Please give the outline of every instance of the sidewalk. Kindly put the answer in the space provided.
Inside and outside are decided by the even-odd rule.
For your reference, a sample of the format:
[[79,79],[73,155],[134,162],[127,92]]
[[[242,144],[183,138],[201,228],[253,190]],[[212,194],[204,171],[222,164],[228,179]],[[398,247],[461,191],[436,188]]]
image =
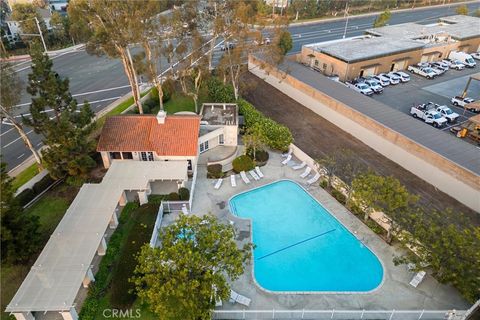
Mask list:
[[[82,49],[86,45],[84,44],[80,44],[66,48],[52,51],[47,51],[48,56],[53,57],[58,55],[67,53],[75,51]],[[26,54],[28,55],[21,55],[13,56],[6,58],[4,58],[0,59],[2,62],[5,61],[11,62],[16,61],[23,61],[30,60],[30,55]]]

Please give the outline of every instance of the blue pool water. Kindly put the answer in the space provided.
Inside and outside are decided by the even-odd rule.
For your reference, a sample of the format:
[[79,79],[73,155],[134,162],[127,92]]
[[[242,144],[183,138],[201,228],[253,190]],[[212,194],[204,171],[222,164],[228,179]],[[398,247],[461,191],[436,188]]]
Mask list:
[[257,283],[263,288],[273,291],[328,291],[335,292],[346,291],[359,292],[372,290],[379,286],[383,277],[383,269],[379,259],[324,208],[302,188],[292,181],[283,180],[234,196],[230,201],[230,209],[235,216],[252,219],[253,242],[256,246],[254,253],[254,273]]

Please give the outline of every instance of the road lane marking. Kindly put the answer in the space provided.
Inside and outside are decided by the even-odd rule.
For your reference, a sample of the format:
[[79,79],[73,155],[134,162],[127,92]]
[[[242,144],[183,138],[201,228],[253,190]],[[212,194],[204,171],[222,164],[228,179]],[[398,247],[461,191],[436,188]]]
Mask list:
[[[17,137],[19,138],[15,139],[9,143],[3,146],[2,147],[2,148],[6,148],[11,145],[17,141],[21,139],[21,137]],[[31,131],[26,132],[26,135],[28,135],[33,132],[33,130],[29,130]]]
[[[108,101],[117,99],[122,97],[123,96],[118,96],[116,97],[108,98],[92,101],[87,101],[89,105],[90,104],[94,104],[96,103]],[[20,115],[14,116],[15,118],[19,118],[23,116],[28,116],[31,114],[29,113],[25,113]],[[24,104],[15,106],[17,107],[21,106],[30,105],[30,103],[26,103]],[[50,112],[54,109],[48,109],[43,112]],[[85,105],[85,103],[81,103],[76,105],[81,106]]]
[[25,154],[24,152],[23,154],[22,154],[16,158],[18,159],[22,158]]

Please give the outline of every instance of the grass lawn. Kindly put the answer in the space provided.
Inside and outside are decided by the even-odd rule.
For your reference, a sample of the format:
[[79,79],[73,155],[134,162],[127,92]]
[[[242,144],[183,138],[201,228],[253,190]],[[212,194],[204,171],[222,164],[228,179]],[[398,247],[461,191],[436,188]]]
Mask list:
[[[48,240],[51,234],[61,220],[67,209],[70,202],[70,198],[65,198],[51,191],[50,191],[27,210],[26,213],[39,216],[40,230],[42,237],[39,248],[39,252]],[[1,265],[1,311],[0,318],[4,319],[8,319],[8,314],[3,311],[14,295],[20,286],[23,280],[29,271],[31,266],[34,262],[33,258],[29,263],[14,266],[6,265]],[[62,188],[60,186],[53,189]]]
[[16,190],[21,186],[23,185],[39,173],[37,163],[34,163],[21,172],[16,176],[14,178],[13,183],[12,181],[13,189]]

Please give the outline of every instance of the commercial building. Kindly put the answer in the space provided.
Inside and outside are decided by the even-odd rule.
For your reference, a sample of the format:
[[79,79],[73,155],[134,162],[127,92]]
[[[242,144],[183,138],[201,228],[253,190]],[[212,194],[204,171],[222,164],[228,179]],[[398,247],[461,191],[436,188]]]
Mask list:
[[367,30],[366,35],[355,37],[306,45],[302,47],[302,51],[297,57],[298,61],[326,75],[338,75],[341,80],[349,80],[362,76],[366,76],[396,70],[403,70],[409,65],[421,62],[428,62],[447,58],[451,51],[475,52],[480,50],[480,18],[461,15],[440,18],[436,23],[425,25],[417,23],[408,23],[382,27]]

